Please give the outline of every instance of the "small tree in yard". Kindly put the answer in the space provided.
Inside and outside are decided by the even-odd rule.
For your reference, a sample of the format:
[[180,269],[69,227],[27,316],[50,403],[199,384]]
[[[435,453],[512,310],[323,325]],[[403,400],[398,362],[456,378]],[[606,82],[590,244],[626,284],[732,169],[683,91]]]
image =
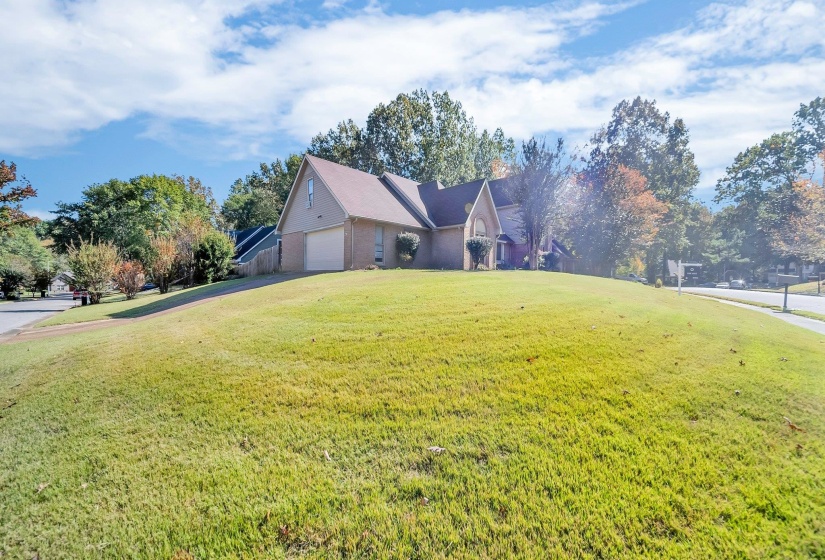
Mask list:
[[479,265],[484,261],[489,254],[493,246],[493,241],[491,238],[478,236],[467,239],[466,246],[470,254],[473,265],[473,269],[478,269]]
[[528,245],[529,268],[535,271],[538,267],[539,253],[543,239],[551,234],[551,228],[563,230],[576,202],[578,192],[574,178],[576,173],[575,162],[577,157],[566,152],[563,140],[559,139],[553,148],[547,146],[545,142],[534,138],[523,143],[521,155],[509,187],[511,199],[519,205],[520,226]]
[[150,246],[148,268],[153,281],[157,284],[160,293],[167,293],[170,285],[174,278],[176,268],[177,256],[177,245],[175,240],[169,236],[155,234],[150,237]]
[[194,253],[195,276],[199,282],[204,282],[208,283],[225,278],[231,269],[234,252],[234,245],[232,241],[227,235],[217,231],[211,231],[202,238],[196,247]]
[[210,230],[210,225],[200,217],[196,216],[187,216],[180,223],[174,235],[176,246],[177,263],[181,270],[186,286],[190,286],[194,285],[195,277],[195,251],[201,242]]
[[113,243],[109,242],[95,244],[81,240],[80,246],[76,246],[72,243],[69,247],[68,254],[68,264],[78,285],[89,292],[91,304],[99,303],[102,296],[109,287],[120,263],[118,252]]
[[404,232],[397,235],[396,240],[396,249],[402,262],[407,263],[411,262],[415,259],[420,243],[420,238],[417,234],[409,232]]
[[124,261],[117,269],[115,276],[115,281],[120,291],[126,295],[127,300],[133,299],[141,289],[145,282],[145,272],[142,264],[138,261]]
[[31,267],[20,259],[12,259],[10,262],[0,265],[0,287],[4,293],[7,299],[13,299],[16,291],[22,286],[26,286],[32,280],[32,272]]

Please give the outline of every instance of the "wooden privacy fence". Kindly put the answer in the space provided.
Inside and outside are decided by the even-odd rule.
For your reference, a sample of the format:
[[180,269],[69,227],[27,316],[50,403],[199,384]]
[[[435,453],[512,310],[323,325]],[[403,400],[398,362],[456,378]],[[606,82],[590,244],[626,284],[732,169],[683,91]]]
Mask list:
[[237,265],[235,271],[238,276],[243,277],[247,277],[273,273],[279,271],[279,246],[277,246],[262,250],[250,261],[241,265]]

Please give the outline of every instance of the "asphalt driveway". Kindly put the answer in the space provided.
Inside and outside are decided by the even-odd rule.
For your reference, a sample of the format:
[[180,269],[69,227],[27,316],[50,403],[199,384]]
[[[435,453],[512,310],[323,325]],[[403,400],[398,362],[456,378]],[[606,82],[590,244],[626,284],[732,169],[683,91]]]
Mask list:
[[72,294],[63,294],[43,299],[39,298],[16,302],[0,303],[0,335],[4,335],[46,319],[80,302],[72,300]]

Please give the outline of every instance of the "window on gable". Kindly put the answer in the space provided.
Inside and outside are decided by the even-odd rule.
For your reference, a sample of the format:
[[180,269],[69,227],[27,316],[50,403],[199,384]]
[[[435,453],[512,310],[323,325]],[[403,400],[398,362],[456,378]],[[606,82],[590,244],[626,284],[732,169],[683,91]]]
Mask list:
[[375,263],[384,263],[384,230],[383,226],[375,226]]
[[477,218],[475,221],[475,235],[478,236],[486,237],[486,226],[482,218]]
[[314,198],[314,178],[309,178],[307,182],[307,208],[311,208],[313,206]]

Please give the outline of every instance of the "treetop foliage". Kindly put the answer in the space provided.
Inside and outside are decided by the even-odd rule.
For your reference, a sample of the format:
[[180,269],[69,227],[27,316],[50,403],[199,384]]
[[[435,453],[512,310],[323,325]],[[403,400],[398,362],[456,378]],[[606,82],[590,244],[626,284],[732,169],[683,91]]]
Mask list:
[[272,164],[260,163],[260,169],[242,179],[237,179],[230,189],[230,194],[222,206],[221,214],[227,225],[234,229],[245,229],[250,227],[276,225],[301,165],[302,157],[293,153],[283,162],[277,158]]
[[452,100],[447,92],[429,92],[421,89],[408,93],[399,94],[392,102],[377,105],[368,116],[366,127],[362,129],[352,120],[343,121],[325,134],[318,134],[312,140],[307,153],[376,175],[387,171],[420,182],[438,180],[447,185],[454,185],[480,178],[495,178],[501,161],[510,162],[515,161],[515,143],[499,129],[491,133],[486,130],[479,132],[472,117],[468,117],[460,102]]
[[21,210],[20,201],[37,196],[36,191],[25,177],[18,178],[16,165],[13,161],[8,166],[4,160],[0,160],[0,235],[8,234],[14,227],[33,225],[40,220],[27,215]]
[[100,241],[111,241],[120,250],[125,258],[146,261],[149,248],[149,235],[154,232],[172,231],[184,215],[196,216],[205,221],[214,223],[216,217],[213,212],[211,192],[196,179],[158,175],[142,175],[127,181],[113,179],[105,183],[91,185],[83,191],[81,202],[73,203],[59,202],[49,229],[58,251],[66,251],[70,244],[94,238]]

